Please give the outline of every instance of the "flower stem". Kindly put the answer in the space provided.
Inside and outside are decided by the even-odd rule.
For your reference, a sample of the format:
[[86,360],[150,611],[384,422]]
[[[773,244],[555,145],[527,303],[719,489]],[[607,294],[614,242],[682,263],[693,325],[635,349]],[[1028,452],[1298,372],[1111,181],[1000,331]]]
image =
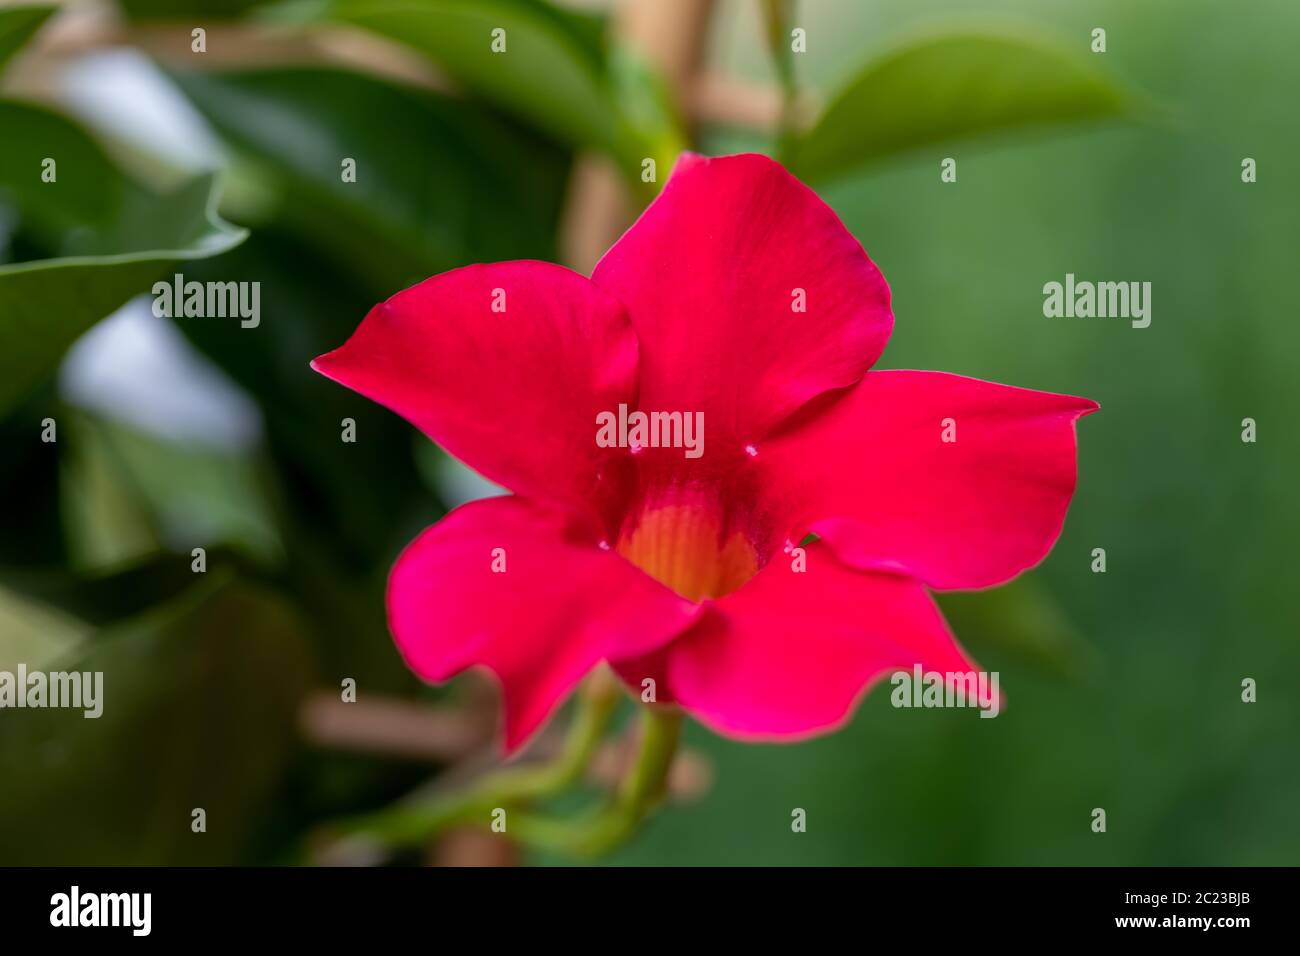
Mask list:
[[546,764],[508,767],[488,775],[465,790],[432,799],[401,803],[372,814],[341,822],[335,829],[347,841],[355,841],[395,848],[420,844],[448,827],[476,823],[489,824],[494,809],[511,807],[560,792],[580,780],[598,745],[619,700],[619,692],[612,676],[606,673],[596,673],[583,687],[578,700],[578,708],[559,757]]
[[636,762],[612,799],[596,811],[572,820],[564,820],[520,814],[511,822],[511,831],[520,842],[536,847],[580,856],[595,856],[607,852],[630,836],[666,793],[668,775],[679,743],[682,715],[675,709],[651,706],[643,709],[640,745]]

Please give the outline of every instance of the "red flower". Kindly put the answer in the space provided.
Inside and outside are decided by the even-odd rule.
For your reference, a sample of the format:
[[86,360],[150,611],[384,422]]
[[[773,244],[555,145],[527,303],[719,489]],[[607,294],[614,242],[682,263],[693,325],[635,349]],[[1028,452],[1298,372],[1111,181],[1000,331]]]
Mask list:
[[[592,667],[606,659],[638,693],[653,678],[658,702],[672,701],[721,733],[746,738],[789,738],[840,725],[872,681],[897,669],[973,671],[925,589],[980,588],[1002,583],[1045,557],[1058,535],[1076,482],[1075,420],[1099,407],[1084,399],[1005,386],[938,372],[868,371],[887,343],[893,321],[884,277],[830,209],[775,162],[755,154],[714,159],[683,155],[661,195],[602,259],[590,279],[555,265],[530,261],[471,266],[430,278],[375,307],[344,346],[315,360],[313,368],[404,416],[458,458],[517,494],[461,506],[412,542],[394,566],[387,591],[390,626],[409,666],[424,679],[440,682],[476,664],[492,669],[504,689],[506,749],[518,748]],[[632,411],[701,413],[708,439],[699,458],[672,447],[602,447],[595,435],[622,404]],[[810,532],[819,540],[795,551]]]

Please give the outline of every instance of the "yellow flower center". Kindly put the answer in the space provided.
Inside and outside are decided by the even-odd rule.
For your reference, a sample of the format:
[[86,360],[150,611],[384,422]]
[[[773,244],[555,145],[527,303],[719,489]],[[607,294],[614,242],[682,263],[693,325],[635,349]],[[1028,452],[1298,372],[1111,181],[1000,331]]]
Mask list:
[[666,503],[644,508],[635,524],[624,529],[617,545],[617,551],[648,574],[684,597],[694,601],[719,597],[735,590],[759,570],[758,554],[743,531],[725,528],[718,511],[697,503]]

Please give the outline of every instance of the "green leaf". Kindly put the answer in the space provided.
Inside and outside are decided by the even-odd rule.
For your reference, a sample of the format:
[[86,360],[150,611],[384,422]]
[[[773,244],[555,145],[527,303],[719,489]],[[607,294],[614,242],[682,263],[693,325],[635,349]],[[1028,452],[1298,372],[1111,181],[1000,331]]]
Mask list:
[[[103,228],[121,211],[127,184],[94,138],[60,114],[35,105],[0,99],[0,128],[5,146],[0,151],[0,205],[11,205],[18,211],[22,224],[51,256],[67,254],[66,243],[84,231]],[[42,181],[48,160],[53,160],[54,182]]]
[[276,534],[273,515],[255,460],[243,451],[167,440],[105,417],[77,412],[60,416],[60,427],[71,437],[61,482],[70,554],[77,565],[84,568],[111,567],[149,555],[165,545],[187,555],[194,546],[228,545],[269,566],[282,556],[283,547]]
[[[371,298],[384,297],[431,274],[471,262],[550,253],[568,159],[561,151],[473,106],[349,71],[313,68],[177,74],[173,78],[220,134],[271,179],[276,218],[288,223],[310,243],[330,254],[339,266],[369,279]],[[355,181],[344,181],[343,162],[355,160]]]
[[[539,0],[346,0],[334,8],[333,18],[363,27],[414,48],[467,88],[570,144],[600,148],[628,160],[639,155],[637,139],[622,122],[600,50],[593,47],[585,31]],[[493,30],[504,30],[505,52],[492,52]]]
[[[211,573],[171,603],[112,627],[82,642],[70,657],[44,664],[42,670],[102,673],[102,716],[90,720],[71,709],[6,709],[0,725],[0,857],[10,865],[226,864],[244,861],[270,811],[296,745],[296,718],[313,666],[302,623],[286,604],[267,592]],[[208,833],[194,833],[190,827],[194,807],[206,810]],[[0,660],[6,660],[5,638],[0,634]]]
[[108,438],[76,416],[59,415],[67,444],[61,458],[60,479],[61,511],[69,563],[77,568],[86,570],[117,566],[138,560],[161,550],[163,544],[160,522],[113,453]]
[[[31,668],[42,668],[48,663],[72,652],[89,634],[91,626],[63,608],[35,600],[21,588],[11,588],[5,580],[6,569],[0,567],[0,636],[0,669],[12,672],[21,661]],[[16,569],[18,574],[25,576],[26,569]]]
[[56,8],[48,5],[22,5],[0,9],[0,69],[32,37]]
[[662,74],[632,46],[621,45],[613,48],[609,56],[609,72],[616,99],[623,114],[636,131],[641,147],[639,156],[629,169],[640,173],[640,161],[648,157],[656,161],[656,182],[644,183],[638,174],[630,180],[646,204],[654,198],[680,154],[691,146],[679,106]]
[[934,36],[904,45],[866,65],[835,94],[811,129],[789,142],[786,163],[804,179],[822,179],[910,151],[954,140],[1045,124],[1103,120],[1136,112],[1135,101],[1114,79],[1088,62],[1086,52],[1075,52],[1034,37],[1004,33],[958,32]]
[[[0,163],[0,185],[30,220],[30,231],[61,257],[0,265],[0,414],[54,370],[67,348],[92,325],[134,296],[148,291],[152,283],[176,263],[217,255],[241,243],[247,232],[222,221],[215,213],[216,191],[211,177],[200,177],[165,197],[151,194],[114,171],[94,144],[67,121],[48,111],[14,102],[0,102],[0,128],[6,141],[6,159]],[[40,157],[53,144],[59,144],[55,182],[42,182]],[[96,188],[104,192],[102,202],[85,198]],[[70,187],[65,197],[45,199],[56,194]],[[44,140],[43,133],[58,133]]]

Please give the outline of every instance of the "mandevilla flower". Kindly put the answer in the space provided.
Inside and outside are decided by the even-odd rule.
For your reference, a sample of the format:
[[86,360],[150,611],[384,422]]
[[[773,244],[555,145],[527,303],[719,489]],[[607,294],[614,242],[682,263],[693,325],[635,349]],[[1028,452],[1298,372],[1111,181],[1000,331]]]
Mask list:
[[[506,750],[519,748],[588,672],[605,660],[640,695],[645,687],[725,735],[749,739],[797,738],[838,727],[873,681],[896,670],[973,671],[927,591],[996,586],[1043,559],[1059,534],[1076,482],[1075,421],[1099,407],[1088,400],[929,371],[870,371],[893,327],[889,288],[876,266],[827,205],[774,161],[756,154],[710,159],[686,153],[660,195],[599,263],[590,279],[556,265],[531,261],[469,266],[427,279],[375,307],[344,346],[315,360],[313,368],[404,416],[452,454],[516,494],[463,505],[419,536],[396,561],[388,587],[388,616],[399,650],[419,677],[441,682],[474,665],[490,668],[503,686]],[[708,430],[697,458],[665,441],[596,439],[614,415],[625,432],[629,411],[680,413]],[[655,416],[649,428],[668,440],[671,416]]]

